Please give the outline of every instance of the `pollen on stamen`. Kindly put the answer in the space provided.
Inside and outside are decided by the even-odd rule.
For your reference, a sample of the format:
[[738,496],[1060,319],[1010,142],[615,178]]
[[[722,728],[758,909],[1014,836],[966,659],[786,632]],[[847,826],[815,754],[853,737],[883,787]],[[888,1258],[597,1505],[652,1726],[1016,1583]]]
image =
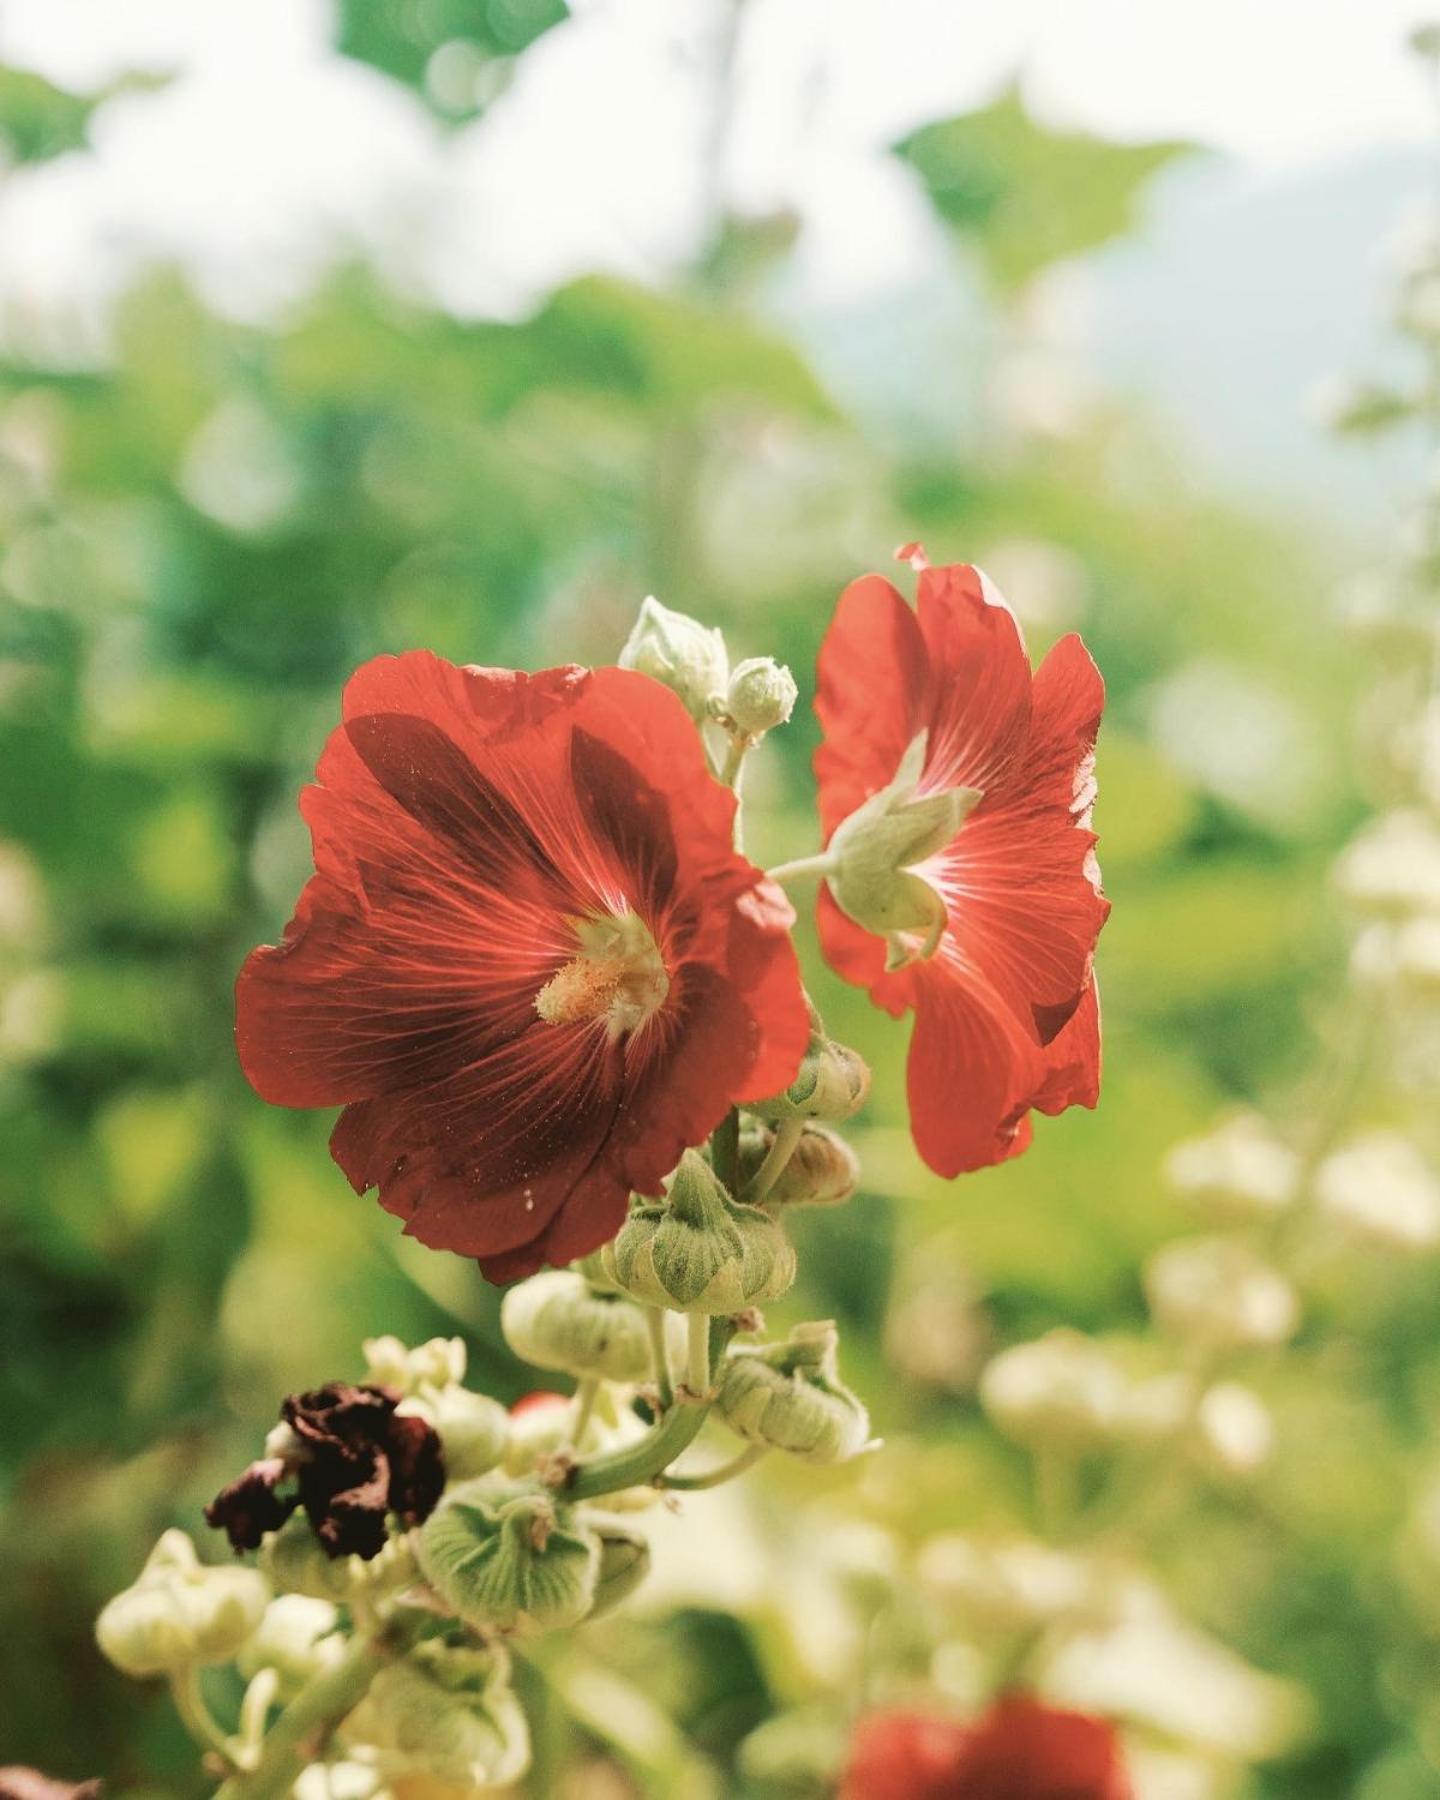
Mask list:
[[594,1018],[608,1011],[615,998],[622,972],[615,964],[580,956],[565,964],[535,994],[534,1007],[540,1018],[550,1024],[570,1024]]

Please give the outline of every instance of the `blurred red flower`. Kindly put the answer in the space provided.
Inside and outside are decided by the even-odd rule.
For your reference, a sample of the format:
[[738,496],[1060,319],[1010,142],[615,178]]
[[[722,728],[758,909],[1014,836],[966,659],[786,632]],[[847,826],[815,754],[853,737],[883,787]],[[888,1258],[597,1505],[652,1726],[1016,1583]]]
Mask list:
[[733,1103],[772,1094],[793,1079],[808,1040],[808,1019],[783,894],[732,848],[734,797],[710,776],[695,729],[673,693],[639,673],[566,667],[535,674],[453,665],[424,651],[370,661],[346,685],[341,718],[300,801],[312,835],[315,867],[280,946],[254,950],[237,980],[237,1043],[244,1072],[264,1099],[296,1108],[343,1104],[330,1150],[358,1192],[378,1186],[380,1200],[423,1243],[476,1256],[489,1279],[507,1281],[590,1252],[618,1230],[631,1190],[656,1195],[685,1147],[701,1143]]
[[906,1711],[881,1712],[862,1719],[855,1730],[839,1800],[1133,1800],[1133,1790],[1113,1727],[1099,1719],[1051,1707],[1025,1696],[1001,1698],[980,1720],[971,1723]]
[[918,608],[913,612],[888,580],[868,575],[845,590],[820,654],[816,705],[825,734],[815,762],[826,843],[872,797],[903,823],[949,791],[959,815],[947,840],[907,866],[905,905],[934,908],[934,927],[877,934],[843,912],[831,885],[821,889],[818,923],[827,960],[892,1014],[916,1013],[907,1069],[912,1133],[925,1162],[947,1177],[1016,1155],[1030,1142],[1029,1112],[1096,1104],[1100,1072],[1099,1012],[1091,958],[1109,907],[1101,892],[1090,819],[1094,797],[1093,750],[1104,702],[1102,678],[1077,635],[1061,638],[1033,675],[1018,623],[988,579],[968,564],[931,569],[917,550]]

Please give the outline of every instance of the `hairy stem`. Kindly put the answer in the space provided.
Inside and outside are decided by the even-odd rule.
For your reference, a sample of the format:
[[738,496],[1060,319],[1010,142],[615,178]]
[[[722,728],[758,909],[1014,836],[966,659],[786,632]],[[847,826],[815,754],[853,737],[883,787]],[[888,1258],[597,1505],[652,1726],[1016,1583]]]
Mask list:
[[805,1120],[797,1118],[782,1120],[777,1127],[772,1144],[742,1197],[747,1204],[759,1205],[766,1199],[791,1159],[803,1133]]
[[704,1399],[708,1396],[710,1387],[709,1320],[707,1315],[692,1313],[687,1318],[688,1336],[687,1385],[690,1393],[694,1398]]
[[666,1412],[673,1406],[675,1397],[668,1349],[665,1308],[646,1306],[644,1310],[650,1337],[653,1371],[658,1391],[660,1413]]
[[715,1173],[728,1191],[733,1194],[738,1184],[739,1152],[739,1111],[732,1107],[725,1118],[712,1134],[711,1140],[712,1160]]
[[591,1422],[602,1384],[600,1377],[584,1377],[578,1383],[574,1397],[574,1410],[569,1435],[569,1442],[577,1447],[581,1444]]
[[666,1475],[661,1477],[657,1484],[666,1490],[685,1491],[700,1491],[718,1486],[745,1473],[768,1454],[769,1446],[756,1444],[749,1446],[736,1456],[709,1470],[692,1475]]
[[198,1669],[191,1667],[172,1672],[169,1681],[173,1703],[186,1729],[199,1745],[221,1757],[228,1768],[241,1766],[243,1759],[241,1748],[226,1735],[211,1713],[201,1688]]
[[813,876],[823,877],[829,874],[835,866],[834,859],[829,852],[822,852],[811,856],[779,864],[766,871],[769,878],[783,884]]

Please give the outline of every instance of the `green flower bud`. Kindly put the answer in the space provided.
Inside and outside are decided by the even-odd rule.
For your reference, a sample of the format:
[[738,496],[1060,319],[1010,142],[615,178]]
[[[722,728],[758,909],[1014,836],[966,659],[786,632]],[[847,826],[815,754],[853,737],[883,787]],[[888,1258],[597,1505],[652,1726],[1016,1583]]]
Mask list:
[[280,1595],[270,1602],[257,1629],[241,1649],[236,1660],[241,1675],[250,1680],[268,1667],[278,1675],[280,1699],[288,1700],[315,1675],[332,1666],[344,1656],[344,1641],[338,1630],[339,1613],[331,1602],[293,1593]]
[[649,1376],[651,1365],[650,1337],[644,1317],[628,1298],[595,1290],[582,1275],[570,1270],[549,1270],[511,1287],[501,1305],[501,1327],[507,1342],[517,1356],[539,1368],[563,1372],[580,1379],[595,1376],[621,1383],[640,1382]]
[[599,1540],[599,1564],[594,1598],[589,1617],[595,1617],[616,1607],[641,1585],[651,1567],[651,1552],[648,1539],[619,1520],[608,1518],[592,1518],[588,1521]]
[[[860,1165],[856,1152],[839,1134],[827,1126],[807,1121],[787,1162],[762,1202],[767,1211],[794,1205],[834,1205],[851,1198],[859,1183]],[[740,1187],[743,1192],[760,1168],[775,1138],[772,1130],[756,1122],[742,1130],[739,1159]]]
[[725,696],[729,672],[728,656],[721,632],[706,628],[686,615],[670,610],[651,597],[644,600],[635,624],[618,658],[619,666],[645,673],[675,691],[697,723],[713,717]]
[[414,1393],[399,1404],[396,1413],[423,1417],[435,1430],[441,1439],[447,1480],[468,1479],[486,1473],[500,1462],[509,1440],[509,1415],[499,1402],[456,1385],[434,1387],[422,1382]]
[[727,1314],[776,1299],[793,1283],[796,1264],[794,1249],[774,1221],[761,1209],[734,1203],[709,1165],[696,1152],[688,1150],[670,1181],[665,1200],[636,1207],[616,1239],[604,1250],[605,1266],[628,1293],[648,1303],[690,1313]]
[[928,959],[938,947],[948,919],[945,898],[921,868],[952,841],[966,818],[983,797],[979,789],[960,786],[921,793],[928,734],[923,732],[911,742],[892,781],[869,798],[836,829],[828,846],[830,890],[841,909],[865,930],[888,939],[887,967],[894,970],[912,961]]
[[724,709],[734,729],[745,737],[758,738],[789,720],[798,697],[798,689],[789,668],[768,657],[742,660],[731,676]]
[[379,1771],[388,1778],[416,1775],[451,1784],[466,1791],[507,1786],[522,1777],[530,1763],[530,1741],[525,1717],[508,1684],[508,1660],[498,1647],[480,1650],[431,1640],[416,1646],[404,1660],[379,1672],[365,1698],[345,1722],[342,1733],[347,1745],[370,1752]]
[[276,1590],[340,1604],[378,1599],[401,1590],[417,1579],[414,1555],[406,1535],[391,1535],[378,1555],[367,1561],[355,1555],[330,1557],[316,1538],[306,1515],[297,1511],[279,1530],[267,1535],[260,1550],[260,1566]]
[[621,1292],[605,1272],[603,1254],[602,1250],[595,1250],[572,1264],[571,1268],[583,1276],[595,1291],[604,1294],[617,1294]]
[[789,1087],[777,1096],[747,1106],[747,1111],[773,1125],[791,1118],[840,1122],[852,1116],[867,1099],[871,1072],[856,1052],[828,1037],[817,1009],[810,1003],[811,1037],[799,1071]]
[[162,1534],[135,1583],[109,1601],[100,1614],[94,1630],[99,1647],[110,1662],[131,1677],[143,1677],[228,1661],[258,1627],[270,1596],[266,1580],[257,1570],[236,1566],[212,1567],[201,1564],[189,1536],[173,1528]]
[[724,1366],[716,1406],[729,1427],[748,1442],[781,1450],[815,1464],[839,1463],[854,1457],[869,1441],[869,1418],[863,1403],[840,1380],[837,1363],[838,1339],[833,1322],[799,1325],[786,1342],[732,1353]]
[[481,1480],[452,1489],[418,1534],[420,1564],[429,1583],[456,1615],[477,1628],[542,1631],[573,1626],[587,1615],[593,1602],[599,1568],[599,1546],[593,1534],[575,1527],[549,1494]]

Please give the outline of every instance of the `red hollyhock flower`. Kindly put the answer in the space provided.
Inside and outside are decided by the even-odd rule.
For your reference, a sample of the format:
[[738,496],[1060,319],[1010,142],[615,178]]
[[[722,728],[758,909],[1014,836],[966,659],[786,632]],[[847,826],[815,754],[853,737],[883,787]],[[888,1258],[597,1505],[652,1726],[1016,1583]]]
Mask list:
[[[832,852],[870,832],[850,882],[852,916],[841,908],[847,878],[832,872],[818,907],[822,944],[832,966],[895,1016],[915,1011],[907,1086],[914,1137],[925,1162],[945,1177],[993,1164],[1027,1147],[1031,1108],[1052,1114],[1097,1100],[1100,1070],[1099,1011],[1092,969],[1095,941],[1107,915],[1089,826],[1094,795],[1093,750],[1104,701],[1102,678],[1077,635],[1060,639],[1033,675],[1018,623],[988,579],[970,565],[930,568],[917,550],[918,610],[912,611],[889,581],[868,575],[845,590],[820,654],[817,708],[825,734],[815,762],[825,839]],[[888,847],[896,850],[882,883],[863,885]],[[845,826],[868,801],[865,819]]]
[[244,1070],[261,1097],[287,1107],[343,1105],[331,1152],[358,1192],[378,1186],[380,1200],[423,1243],[476,1256],[489,1279],[507,1281],[594,1250],[619,1228],[631,1190],[656,1195],[685,1148],[702,1142],[732,1104],[778,1092],[796,1075],[809,1028],[784,895],[732,849],[734,797],[710,776],[695,729],[677,698],[652,678],[616,669],[559,668],[536,675],[452,665],[424,651],[370,661],[346,685],[341,717],[300,804],[311,830],[316,868],[280,946],[253,951],[237,980],[237,1045]]
[[855,1731],[839,1800],[1135,1800],[1113,1727],[1101,1720],[1048,1706],[1027,1696],[1012,1695],[1001,1699],[975,1723],[903,1711],[878,1713],[861,1720]]

